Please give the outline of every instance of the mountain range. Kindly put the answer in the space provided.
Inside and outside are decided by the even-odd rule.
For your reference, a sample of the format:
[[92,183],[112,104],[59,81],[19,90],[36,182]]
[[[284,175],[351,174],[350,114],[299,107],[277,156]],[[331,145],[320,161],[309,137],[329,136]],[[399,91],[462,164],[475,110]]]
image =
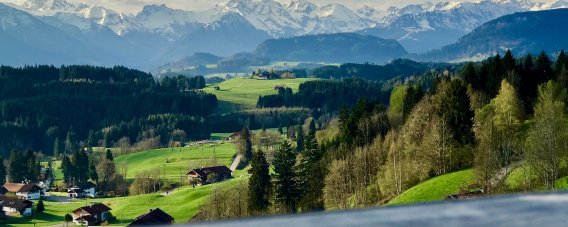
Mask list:
[[491,21],[484,24],[467,35],[461,38],[454,44],[446,46],[440,49],[413,56],[412,58],[417,60],[428,61],[432,60],[449,62],[450,61],[477,61],[498,54],[502,54],[510,49],[515,55],[536,54],[542,50],[550,54],[555,54],[562,50],[568,50],[568,27],[558,25],[568,19],[568,9],[551,10],[532,12],[523,12],[505,16]]
[[197,52],[205,52],[220,56],[230,56],[236,53],[251,51],[267,39],[285,39],[299,36],[336,33],[355,32],[399,41],[408,52],[415,53],[426,52],[456,42],[461,37],[486,22],[511,13],[568,7],[568,3],[563,0],[558,0],[536,3],[525,0],[487,0],[476,3],[459,3],[455,2],[415,4],[400,8],[393,7],[383,11],[366,6],[359,9],[352,9],[340,4],[317,5],[307,0],[230,0],[203,11],[196,12],[173,9],[163,5],[148,5],[135,15],[122,13],[100,6],[94,6],[80,3],[76,4],[61,0],[28,0],[20,4],[2,4],[2,26],[0,32],[3,36],[0,47],[7,52],[0,59],[7,59],[1,63],[17,65],[38,63],[63,64],[87,64],[110,65],[120,64],[145,69],[149,69],[169,62],[173,62]]

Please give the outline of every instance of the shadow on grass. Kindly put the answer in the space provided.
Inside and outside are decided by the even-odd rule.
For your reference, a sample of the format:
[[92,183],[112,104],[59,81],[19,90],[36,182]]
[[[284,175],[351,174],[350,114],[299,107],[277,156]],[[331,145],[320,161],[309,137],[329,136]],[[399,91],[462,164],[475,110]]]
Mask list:
[[10,225],[27,224],[31,225],[35,223],[36,223],[40,226],[44,223],[49,223],[64,222],[64,217],[59,215],[56,215],[48,213],[36,213],[35,217],[35,219],[33,215],[29,217],[23,216],[7,216],[7,218],[3,220],[0,220],[0,225]]

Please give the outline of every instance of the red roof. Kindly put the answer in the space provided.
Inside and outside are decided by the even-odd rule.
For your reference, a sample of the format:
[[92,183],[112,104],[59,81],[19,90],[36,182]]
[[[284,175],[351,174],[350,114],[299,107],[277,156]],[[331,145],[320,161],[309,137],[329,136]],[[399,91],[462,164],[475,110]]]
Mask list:
[[38,186],[34,184],[30,184],[14,183],[5,183],[3,187],[7,190],[6,191],[15,193],[18,192],[32,192],[41,191],[41,188]]

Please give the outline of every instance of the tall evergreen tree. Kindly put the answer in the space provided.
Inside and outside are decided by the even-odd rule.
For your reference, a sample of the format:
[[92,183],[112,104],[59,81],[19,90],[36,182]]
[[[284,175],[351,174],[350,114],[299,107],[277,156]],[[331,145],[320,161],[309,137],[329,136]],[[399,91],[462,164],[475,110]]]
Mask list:
[[276,201],[283,206],[286,212],[296,212],[299,194],[299,189],[298,189],[296,173],[295,174],[294,168],[296,160],[296,155],[293,151],[288,141],[284,140],[280,146],[274,157],[273,163],[275,174],[275,193]]
[[535,101],[537,96],[538,82],[534,73],[534,61],[532,56],[529,53],[523,60],[520,67],[521,81],[521,85],[519,89],[519,95],[525,106],[525,113],[532,113],[532,106]]
[[64,153],[67,154],[72,154],[75,149],[74,133],[71,131],[69,131],[66,138],[64,145]]
[[96,166],[94,162],[95,161],[91,161],[89,165],[89,178],[95,182],[96,183],[98,183],[98,179],[99,180],[97,171]]
[[422,98],[424,94],[423,93],[422,88],[418,87],[416,88],[410,85],[407,89],[406,95],[403,100],[403,106],[402,110],[403,118],[404,120],[408,116],[414,107]]
[[3,157],[0,154],[0,185],[4,185],[6,182],[6,168],[5,166]]
[[249,161],[252,159],[253,148],[252,147],[251,135],[250,131],[248,127],[244,127],[241,132],[240,137],[240,147],[240,151],[243,156],[244,160],[248,162]]
[[460,79],[455,79],[445,83],[440,86],[438,94],[438,104],[437,102],[438,115],[447,122],[451,129],[454,139],[463,144],[468,144],[473,142],[473,130],[472,132],[474,114],[472,110],[468,93],[467,88]]
[[41,213],[45,210],[44,203],[42,197],[40,197],[36,206],[36,211],[40,213]]
[[311,135],[307,135],[305,139],[305,147],[304,152],[300,155],[299,162],[297,166],[297,180],[300,197],[299,204],[302,212],[318,210],[322,210],[324,208],[323,195],[323,191],[324,185],[321,179],[325,179],[325,168],[319,164],[322,157],[322,153],[317,142],[317,139]]
[[296,149],[297,153],[302,153],[304,150],[304,144],[305,140],[304,131],[302,127],[300,125],[297,130],[297,135],[296,146],[297,144]]
[[308,129],[308,134],[312,136],[313,138],[316,134],[316,123],[314,119],[312,118],[310,121]]
[[263,151],[259,150],[260,151],[254,152],[253,157],[251,163],[251,175],[249,179],[249,190],[248,207],[249,211],[255,213],[259,213],[263,212],[267,210],[270,204],[269,198],[270,194],[271,186],[271,178],[269,172],[269,165],[266,159],[265,155]]
[[553,74],[552,63],[547,54],[543,51],[539,55],[536,59],[535,66],[535,72],[537,77],[537,81],[538,85],[542,84],[552,79],[553,79]]
[[112,151],[109,149],[106,150],[105,158],[110,161],[113,161],[114,159],[114,157]]
[[557,58],[556,62],[554,66],[555,75],[555,79],[560,85],[564,87],[568,87],[568,57],[564,51],[563,49],[558,55]]
[[472,85],[473,89],[478,90],[481,88],[481,82],[479,77],[477,74],[473,63],[467,63],[461,71],[461,76],[464,80],[467,83]]
[[53,156],[57,158],[59,157],[59,156],[62,152],[62,148],[61,139],[60,141],[59,137],[56,137],[54,141],[53,152]]
[[62,160],[61,167],[62,169],[64,182],[67,184],[69,184],[73,183],[75,176],[75,172],[74,167],[69,157],[70,156],[64,155]]

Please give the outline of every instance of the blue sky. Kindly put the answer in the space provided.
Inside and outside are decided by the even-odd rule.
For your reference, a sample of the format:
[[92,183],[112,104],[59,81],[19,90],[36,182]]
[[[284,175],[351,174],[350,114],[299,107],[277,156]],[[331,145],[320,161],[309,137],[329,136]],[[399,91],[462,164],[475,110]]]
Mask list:
[[[122,12],[135,13],[141,10],[142,7],[147,4],[165,4],[172,8],[175,8],[189,10],[204,10],[210,8],[216,4],[221,2],[225,2],[227,0],[66,0],[72,2],[83,2],[94,5],[102,5]],[[332,3],[340,3],[348,6],[348,7],[356,9],[364,5],[368,5],[378,9],[385,9],[391,6],[403,6],[405,5],[426,2],[426,0],[310,0],[313,2],[320,5]],[[5,1],[26,1],[24,0],[2,0]],[[431,0],[431,2],[439,2],[442,0]],[[468,1],[466,0],[452,0],[455,1]]]

